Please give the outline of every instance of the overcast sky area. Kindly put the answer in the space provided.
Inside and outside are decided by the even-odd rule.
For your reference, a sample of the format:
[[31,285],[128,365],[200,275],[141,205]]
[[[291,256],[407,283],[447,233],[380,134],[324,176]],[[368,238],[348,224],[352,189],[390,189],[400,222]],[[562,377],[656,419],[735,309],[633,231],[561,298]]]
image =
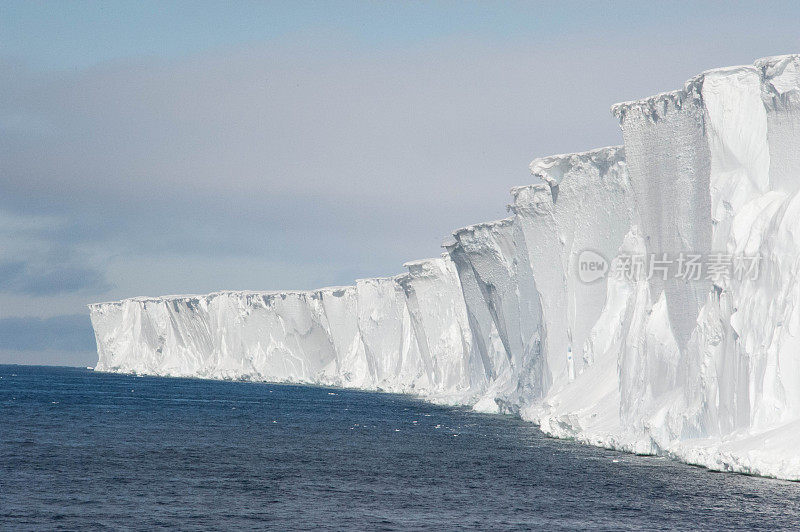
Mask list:
[[761,56],[800,52],[800,10],[796,3],[564,2],[553,3],[345,2],[4,2],[0,6],[0,363],[94,365],[97,354],[85,304],[134,296],[208,292],[226,289],[303,289],[351,283],[357,278],[401,273],[403,261],[439,255],[441,242],[457,227],[504,217],[510,186],[531,183],[527,164],[536,157],[622,143],[609,105],[680,87],[686,79],[708,68],[748,63]]

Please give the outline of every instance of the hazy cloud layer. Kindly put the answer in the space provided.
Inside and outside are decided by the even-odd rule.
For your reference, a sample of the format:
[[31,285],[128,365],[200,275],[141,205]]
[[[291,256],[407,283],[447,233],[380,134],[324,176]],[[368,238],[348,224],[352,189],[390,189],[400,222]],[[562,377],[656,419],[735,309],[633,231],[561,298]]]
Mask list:
[[32,317],[20,317],[0,319],[0,351],[36,352],[49,350],[73,352],[90,352],[96,349],[95,341],[88,316],[78,314],[57,316],[44,319]]
[[[110,290],[112,286],[106,279],[106,273],[86,263],[92,261],[75,243],[75,239],[84,238],[79,227],[64,228],[65,223],[57,217],[44,216],[14,215],[0,211],[0,295],[7,294],[25,295],[37,298],[57,296],[64,294],[81,293],[95,297]],[[0,313],[7,313],[8,309],[0,308]]]
[[36,296],[61,294],[67,292],[85,291],[96,294],[108,291],[112,287],[106,282],[104,273],[89,268],[71,267],[58,264],[33,264],[22,261],[0,263],[0,292],[6,292]]
[[[0,60],[0,316],[85,312],[83,303],[137,295],[234,289],[280,289],[351,283],[357,277],[398,273],[404,261],[439,254],[442,240],[459,226],[504,217],[509,187],[531,182],[526,165],[535,157],[621,143],[621,135],[608,110],[609,104],[679,87],[685,79],[707,68],[749,62],[759,56],[800,50],[800,39],[793,24],[753,30],[757,20],[714,13],[714,19],[687,21],[686,27],[662,26],[640,13],[633,22],[620,13],[603,17],[606,28],[576,16],[577,23],[546,32],[517,28],[513,38],[478,38],[454,30],[441,38],[369,46],[329,31],[288,34],[266,43],[218,49],[172,60],[154,57],[110,61],[83,69],[36,71],[17,59]],[[56,343],[60,333],[46,326],[40,333]],[[712,24],[725,27],[725,33],[709,31]],[[74,323],[89,335],[87,321]]]
[[[620,142],[619,130],[607,111],[610,103],[677,86],[698,69],[719,63],[700,63],[687,43],[668,45],[663,51],[633,52],[610,40],[604,47],[586,49],[577,42],[493,47],[473,42],[447,41],[413,49],[367,50],[319,42],[292,46],[256,46],[172,61],[146,60],[107,64],[79,72],[35,73],[8,62],[4,65],[1,151],[4,179],[0,187],[0,207],[15,214],[58,216],[63,220],[40,234],[63,246],[82,246],[102,271],[105,261],[148,258],[157,272],[161,255],[184,254],[188,261],[213,261],[219,257],[260,257],[296,265],[314,263],[330,272],[330,283],[350,282],[343,274],[372,275],[399,271],[402,261],[437,254],[442,239],[459,226],[503,216],[509,187],[529,182],[527,163],[535,156],[586,149]],[[272,278],[253,288],[289,288],[281,278]],[[133,295],[124,278],[110,280],[121,288],[115,295]],[[650,61],[663,61],[666,54],[671,58],[653,73]]]

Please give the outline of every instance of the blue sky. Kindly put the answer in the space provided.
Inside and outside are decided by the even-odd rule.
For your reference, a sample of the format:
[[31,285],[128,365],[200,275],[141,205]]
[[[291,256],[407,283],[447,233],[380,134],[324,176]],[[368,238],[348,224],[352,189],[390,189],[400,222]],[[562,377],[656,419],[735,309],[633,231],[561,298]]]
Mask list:
[[621,135],[608,110],[609,104],[679,87],[685,79],[707,68],[752,62],[757,57],[800,51],[800,9],[794,3],[680,2],[7,2],[0,4],[0,290],[0,363],[94,364],[86,303],[132,296],[234,289],[287,289],[351,283],[355,278],[398,273],[404,261],[438,254],[442,240],[456,227],[504,216],[509,187],[530,182],[526,164],[535,157],[621,143]]

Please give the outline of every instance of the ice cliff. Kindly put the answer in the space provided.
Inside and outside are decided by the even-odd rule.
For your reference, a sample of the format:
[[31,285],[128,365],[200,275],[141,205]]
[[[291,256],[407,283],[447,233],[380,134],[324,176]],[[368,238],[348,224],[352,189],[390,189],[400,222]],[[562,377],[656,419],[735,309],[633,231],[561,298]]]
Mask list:
[[[442,257],[406,263],[405,275],[359,280],[352,286],[290,292],[223,292],[206,295],[131,299],[90,305],[99,354],[96,370],[158,375],[311,383],[416,394],[439,403],[470,405],[481,411],[514,413],[536,423],[548,434],[627,451],[665,455],[711,468],[800,480],[800,230],[800,55],[762,58],[753,65],[712,70],[691,79],[679,90],[611,107],[623,130],[624,146],[535,159],[530,165],[536,184],[513,188],[508,218],[455,230]],[[708,273],[713,257],[758,257],[758,268],[743,276],[720,273],[694,278],[674,274],[654,275],[656,260],[701,254]],[[629,267],[630,257],[651,257],[642,270]],[[589,260],[601,270],[582,270]]]

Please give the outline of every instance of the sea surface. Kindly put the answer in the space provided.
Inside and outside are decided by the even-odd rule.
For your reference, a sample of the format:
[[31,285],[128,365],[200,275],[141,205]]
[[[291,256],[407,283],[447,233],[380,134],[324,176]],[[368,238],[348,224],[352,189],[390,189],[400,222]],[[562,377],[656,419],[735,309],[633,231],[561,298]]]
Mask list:
[[548,438],[532,425],[507,416],[480,415],[466,409],[434,406],[406,396],[306,386],[141,377],[97,373],[84,369],[0,365],[0,530],[157,528],[202,529],[458,529],[765,529],[800,527],[800,484],[733,474],[715,473],[660,458],[634,456]]

